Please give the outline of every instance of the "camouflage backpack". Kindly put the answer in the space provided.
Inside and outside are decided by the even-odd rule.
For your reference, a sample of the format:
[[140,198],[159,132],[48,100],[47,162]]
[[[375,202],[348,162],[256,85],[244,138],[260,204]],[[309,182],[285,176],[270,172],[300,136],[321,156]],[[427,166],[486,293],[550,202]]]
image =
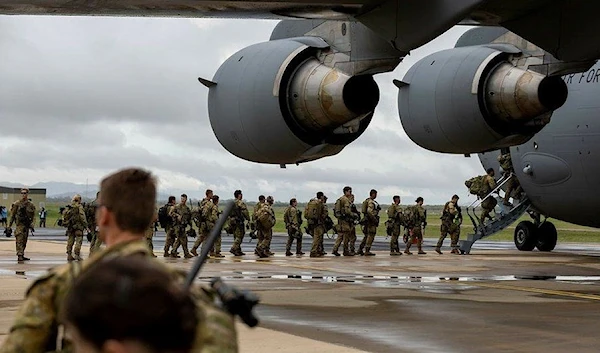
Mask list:
[[477,176],[465,181],[465,185],[469,190],[470,193],[474,195],[480,195],[486,192],[486,190],[484,190],[484,183],[485,175],[483,176]]
[[312,201],[311,199],[305,208],[304,215],[304,216],[309,222],[312,221],[316,221],[318,218],[318,213],[317,215],[318,209],[318,199],[312,199]]
[[284,223],[287,225],[291,223],[291,211],[292,207],[290,206],[289,206],[285,209],[284,214]]
[[341,197],[337,199],[334,206],[334,216],[339,219],[343,216],[342,214],[341,207],[342,209],[341,202]]
[[418,217],[419,217],[418,213],[417,206],[413,205],[406,208],[403,214],[404,216],[403,218],[405,227],[414,227],[418,222]]
[[276,222],[275,218],[271,212],[270,213],[271,208],[269,207],[261,207],[257,215],[257,220],[258,222],[263,228],[268,229],[272,228],[275,224]]
[[62,224],[64,227],[82,230],[81,221],[79,213],[79,209],[78,207],[68,206],[63,213],[63,220]]

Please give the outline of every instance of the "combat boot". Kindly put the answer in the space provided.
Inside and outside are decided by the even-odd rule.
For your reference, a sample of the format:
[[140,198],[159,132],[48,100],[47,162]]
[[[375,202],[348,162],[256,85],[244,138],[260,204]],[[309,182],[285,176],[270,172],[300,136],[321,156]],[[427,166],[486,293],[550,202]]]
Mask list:
[[165,251],[163,255],[163,257],[166,257],[164,258],[169,257],[170,257],[170,253],[167,251]]
[[402,253],[396,250],[392,251],[390,253],[391,256],[397,256],[402,255]]
[[221,258],[226,257],[220,253],[216,253],[214,256],[218,258]]
[[20,255],[18,255],[18,262],[21,262],[25,261],[24,258],[24,256]]
[[451,253],[454,254],[460,255],[460,253],[458,249],[452,249]]
[[341,256],[337,250],[335,250],[331,253],[336,256],[336,257]]
[[80,256],[79,254],[75,254],[74,258],[73,256],[74,260],[78,261],[82,261],[83,260]]
[[170,257],[175,258],[179,258],[182,257],[177,254],[179,253],[177,253],[172,252],[170,255]]
[[[435,250],[435,252],[441,255],[442,254],[443,254],[440,249],[441,248],[436,247]],[[452,253],[454,253],[454,250],[452,250]]]
[[74,257],[70,254],[66,254],[68,255],[67,257],[67,261],[70,262],[74,261]]
[[364,253],[362,249],[361,250],[360,248],[356,254],[362,256],[364,255]]
[[270,256],[272,256],[276,254],[274,253],[269,250],[267,250],[266,253]]
[[296,256],[297,255],[301,256],[305,254],[304,252],[300,251],[301,252],[296,252]]
[[426,252],[425,252],[420,248],[418,248],[418,254],[426,254]]
[[289,249],[287,250],[286,251],[285,255],[288,256],[292,256],[293,254]]
[[411,243],[409,242],[408,242],[404,251],[404,253],[408,255],[412,255],[412,252],[410,252],[410,247]]
[[354,254],[352,254],[352,253],[348,251],[344,251],[343,254],[343,256],[354,256]]
[[198,248],[192,248],[190,251],[191,254],[195,256],[198,256],[197,249]]
[[190,254],[190,253],[186,253],[185,255],[184,253],[184,258],[187,259],[195,257]]
[[371,252],[370,253],[370,248],[366,248],[365,251],[364,255],[367,256],[374,256],[377,254],[375,254]]

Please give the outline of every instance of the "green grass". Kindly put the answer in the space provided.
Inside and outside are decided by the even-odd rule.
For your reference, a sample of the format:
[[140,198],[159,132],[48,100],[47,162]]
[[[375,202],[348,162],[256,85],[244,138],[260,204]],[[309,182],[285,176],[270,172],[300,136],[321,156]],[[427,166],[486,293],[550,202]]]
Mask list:
[[[556,220],[552,220],[558,231],[559,235],[559,242],[571,242],[594,243],[600,242],[600,229],[582,226]],[[440,218],[440,214],[441,206],[431,206],[426,208],[428,209],[428,225],[425,232],[425,237],[432,238],[439,236]],[[501,232],[486,239],[494,241],[513,241],[513,236],[514,228],[518,222],[531,219],[525,215],[508,228]],[[66,204],[59,203],[47,203],[46,208],[48,212],[47,221],[47,227],[53,227],[59,215],[59,208]],[[274,232],[286,232],[285,226],[283,220],[283,213],[286,207],[280,206],[274,206],[277,222],[274,228]],[[463,213],[464,221],[461,230],[461,238],[466,237],[473,229],[470,219]],[[387,218],[384,211],[381,212],[382,218],[378,233],[379,236],[385,236],[385,230],[383,224]],[[330,215],[334,220],[333,213],[330,205]],[[250,213],[254,206],[248,205]],[[39,223],[39,219],[36,216],[36,227]],[[305,206],[301,205],[298,209],[303,210]],[[387,206],[382,206],[383,210],[387,210]],[[359,236],[363,233],[358,229]],[[306,221],[302,224],[305,225]]]

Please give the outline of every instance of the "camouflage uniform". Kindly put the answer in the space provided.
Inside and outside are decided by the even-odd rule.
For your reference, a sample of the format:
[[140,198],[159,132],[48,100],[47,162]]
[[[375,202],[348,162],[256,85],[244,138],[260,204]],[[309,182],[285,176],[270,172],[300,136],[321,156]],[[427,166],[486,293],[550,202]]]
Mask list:
[[412,219],[406,219],[406,226],[408,233],[410,236],[410,240],[406,242],[405,254],[412,254],[409,250],[413,242],[417,241],[418,251],[419,254],[426,254],[422,249],[422,245],[423,239],[421,226],[426,222],[425,210],[422,206],[418,205],[413,205]]
[[264,235],[262,229],[258,226],[257,217],[259,212],[264,205],[266,205],[265,201],[260,202],[260,201],[254,206],[253,213],[251,219],[251,229],[255,231],[257,243],[256,242],[255,253],[257,255],[259,255],[259,246],[263,240],[264,239]]
[[[263,240],[257,245],[257,252],[260,257],[267,257],[274,254],[270,250],[270,246],[272,238],[273,232],[273,227],[276,223],[274,211],[270,203],[266,203],[259,209],[259,213],[256,220],[257,220],[256,227],[258,231],[262,232],[263,236]],[[268,225],[261,223],[260,219],[264,217],[269,217]]]
[[452,201],[448,201],[445,205],[440,218],[442,221],[441,228],[440,230],[441,234],[436,246],[435,251],[442,255],[441,248],[445,239],[448,233],[450,234],[451,240],[451,245],[452,249],[451,253],[459,254],[458,248],[458,244],[460,228],[460,223],[462,223],[462,215],[460,215],[458,206],[453,203]]
[[245,255],[242,251],[241,246],[245,233],[245,222],[250,220],[250,216],[245,203],[241,200],[236,200],[232,214],[232,215],[229,219],[230,223],[230,227],[233,229],[234,241],[230,252],[236,256],[241,256]]
[[369,256],[374,256],[375,254],[370,252],[371,247],[377,232],[377,228],[379,224],[379,215],[378,215],[380,208],[379,204],[373,199],[368,198],[363,202],[364,218],[363,232],[364,236],[359,248],[359,254],[363,254],[363,247],[365,250],[364,255]]
[[[480,218],[482,226],[484,223],[486,217],[492,220],[490,213],[494,209],[497,204],[496,198],[491,195],[481,203],[482,213]],[[496,187],[496,183],[494,178],[489,175],[485,175],[483,182],[483,190],[480,196],[482,198],[484,198],[491,193],[494,188]]]
[[208,210],[208,205],[213,203],[211,199],[204,198],[201,202],[199,206],[195,208],[192,212],[192,217],[198,229],[199,234],[191,250],[191,253],[198,257],[197,250],[202,244],[206,239],[212,226],[209,228],[207,227],[206,220],[204,219],[207,214]]
[[356,254],[355,250],[355,246],[357,238],[356,231],[356,226],[358,223],[360,219],[360,214],[357,209],[356,205],[354,203],[354,195],[351,195],[350,197],[352,213],[354,217],[354,221],[351,225],[351,230],[349,234],[349,242],[348,240],[349,252],[350,252],[349,256],[353,256]]
[[390,252],[391,255],[401,255],[398,238],[401,232],[402,222],[402,209],[399,204],[392,204],[387,211],[388,219],[391,229]]
[[[71,261],[75,260],[80,261],[82,260],[80,255],[83,238],[83,232],[88,226],[85,213],[82,205],[77,202],[72,202],[70,210],[66,210],[65,212],[67,216],[66,223],[67,228],[66,233],[68,238],[66,250],[67,260]],[[73,254],[73,246],[75,246],[74,253],[74,257]]]
[[[25,300],[18,311],[8,335],[0,349],[0,353],[7,353],[24,352],[31,353],[52,351],[57,352],[73,352],[73,346],[65,337],[61,337],[61,325],[58,316],[68,290],[75,277],[81,272],[98,262],[112,257],[135,256],[144,256],[170,272],[176,278],[182,282],[185,280],[185,274],[180,271],[152,258],[146,243],[142,239],[120,243],[99,252],[93,257],[80,263],[75,262],[56,267],[35,281],[27,291]],[[197,353],[238,352],[237,339],[237,334],[232,316],[219,308],[215,304],[215,293],[210,289],[195,287],[193,292],[197,305],[200,318],[195,346],[192,352]],[[62,344],[62,349],[57,345]]]
[[99,250],[103,242],[98,238],[97,226],[95,217],[96,215],[97,203],[96,199],[85,206],[84,210],[86,215],[86,219],[91,236],[90,247],[90,255],[91,255]]
[[312,199],[317,201],[316,208],[316,219],[312,220],[307,218],[309,222],[308,226],[311,234],[313,237],[312,245],[310,255],[310,257],[320,257],[324,256],[323,245],[323,237],[325,232],[325,228],[324,223],[328,213],[327,209],[325,205],[322,200],[316,199]]
[[[173,247],[176,241],[173,225],[172,219],[171,222],[166,224],[161,224],[161,225],[165,231],[166,237],[165,235],[164,257],[170,257],[170,252],[172,245]],[[166,205],[164,206],[168,207],[167,214],[170,214],[171,210],[174,206],[175,205]]]
[[20,200],[13,203],[11,207],[9,224],[8,227],[12,228],[13,223],[16,223],[15,237],[16,245],[16,254],[20,262],[25,259],[24,254],[26,248],[29,232],[29,230],[34,226],[34,218],[36,211],[35,207],[32,202],[25,200]]
[[288,234],[288,239],[286,245],[286,256],[292,256],[291,248],[294,240],[296,240],[296,255],[303,255],[302,248],[302,237],[303,233],[300,228],[301,226],[301,221],[297,207],[292,206],[288,206],[284,212],[284,220]]
[[350,234],[354,225],[354,215],[351,208],[351,201],[347,196],[343,195],[336,201],[334,213],[338,221],[337,230],[338,234],[332,250],[333,255],[340,256],[338,250],[343,240],[343,252],[344,256],[350,256],[349,246]]
[[498,158],[498,162],[499,162],[507,177],[512,174],[512,177],[507,181],[505,185],[506,189],[505,196],[503,202],[504,205],[510,205],[509,200],[514,190],[515,192],[515,198],[519,199],[521,195],[522,189],[518,180],[514,174],[514,169],[512,165],[512,161],[510,152],[505,154],[501,154]]
[[187,226],[191,224],[191,211],[189,207],[185,204],[180,203],[175,206],[172,206],[169,212],[169,216],[173,219],[173,223],[172,230],[177,240],[173,246],[171,253],[171,257],[178,257],[177,252],[180,245],[181,245],[185,258],[191,258],[192,256],[188,250],[188,240],[187,236],[186,231]]
[[[209,208],[209,212],[207,215],[206,223],[208,235],[215,226],[220,214],[221,214],[217,205],[211,202]],[[210,255],[217,257],[225,257],[221,253],[222,237],[220,232],[216,238]]]

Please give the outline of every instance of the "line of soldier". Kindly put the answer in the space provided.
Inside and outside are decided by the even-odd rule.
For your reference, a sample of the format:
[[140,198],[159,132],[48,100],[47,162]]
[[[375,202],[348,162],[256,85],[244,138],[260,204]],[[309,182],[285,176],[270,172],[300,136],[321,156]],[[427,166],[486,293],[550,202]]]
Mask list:
[[[379,225],[381,208],[377,202],[377,190],[371,190],[368,198],[364,201],[360,213],[355,205],[351,187],[347,186],[343,190],[343,194],[335,203],[334,214],[338,221],[336,226],[329,214],[326,195],[320,191],[305,207],[304,214],[298,209],[297,200],[293,197],[284,212],[284,220],[288,234],[285,256],[292,256],[292,245],[296,242],[296,255],[305,255],[302,251],[302,230],[303,216],[307,223],[303,230],[313,237],[310,257],[321,257],[326,255],[323,245],[324,234],[333,229],[338,235],[333,248],[332,254],[340,257],[339,248],[343,243],[343,256],[363,255],[368,256],[375,256],[371,249]],[[167,232],[163,257],[179,257],[178,250],[181,245],[185,259],[198,255],[197,251],[204,241],[217,220],[219,213],[218,207],[219,197],[207,189],[205,198],[193,209],[187,205],[187,195],[181,195],[180,203],[175,205],[175,196],[170,196],[167,204],[158,210],[157,219]],[[243,199],[242,191],[237,189],[234,193],[235,204],[232,214],[228,220],[227,233],[233,234],[234,241],[230,251],[234,256],[243,256],[241,245],[247,229],[251,230],[250,237],[257,240],[254,254],[262,258],[274,255],[270,248],[276,217],[273,209],[274,197],[260,195],[251,216]],[[427,216],[422,197],[416,198],[416,204],[403,210],[400,206],[400,196],[393,196],[393,203],[387,211],[386,232],[391,237],[390,246],[390,255],[402,255],[399,245],[399,238],[403,226],[405,230],[403,239],[406,244],[404,253],[410,255],[411,244],[417,244],[419,254],[425,254],[422,248],[423,239],[422,231],[427,225]],[[459,254],[458,245],[462,215],[458,202],[459,197],[455,195],[443,206],[441,232],[435,251],[440,254],[443,241],[449,233],[451,239],[452,253]],[[220,235],[210,252],[211,256],[222,257]],[[188,251],[188,236],[196,237],[193,222],[199,230],[200,234],[197,238],[192,249]],[[364,236],[356,252],[356,226],[361,226]],[[153,226],[147,232],[148,245],[152,248]]]

